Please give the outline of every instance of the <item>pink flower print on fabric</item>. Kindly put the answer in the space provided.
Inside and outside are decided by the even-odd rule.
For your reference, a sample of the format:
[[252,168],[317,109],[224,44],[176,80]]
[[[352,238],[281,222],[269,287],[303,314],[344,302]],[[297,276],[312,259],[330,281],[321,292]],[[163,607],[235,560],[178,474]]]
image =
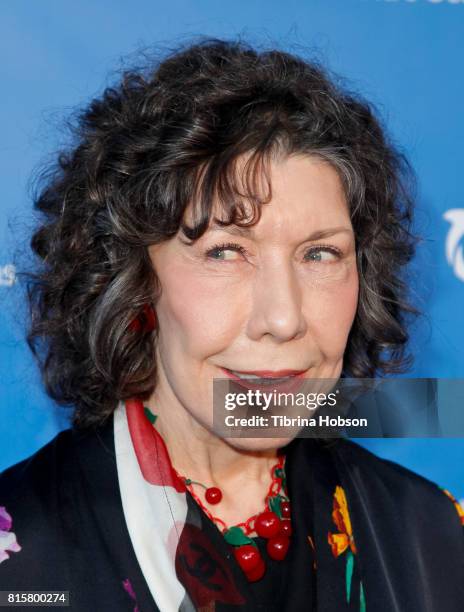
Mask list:
[[130,581],[128,577],[127,579],[122,581],[123,586],[126,591],[129,595],[134,601],[135,603],[134,612],[139,612],[139,610],[136,599],[136,596]]
[[7,551],[14,552],[18,552],[21,550],[21,546],[17,543],[16,536],[13,532],[10,531],[12,524],[12,519],[4,506],[0,506],[0,563],[8,559],[10,556]]

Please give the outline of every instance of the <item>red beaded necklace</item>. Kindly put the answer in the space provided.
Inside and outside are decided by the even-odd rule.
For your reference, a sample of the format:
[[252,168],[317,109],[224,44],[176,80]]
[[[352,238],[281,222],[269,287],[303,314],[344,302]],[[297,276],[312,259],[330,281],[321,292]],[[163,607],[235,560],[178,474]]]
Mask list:
[[265,563],[255,541],[249,535],[253,532],[267,539],[266,551],[271,558],[279,561],[284,559],[288,550],[292,529],[290,515],[290,504],[287,496],[284,470],[285,455],[281,454],[277,462],[271,469],[271,483],[264,501],[264,510],[252,516],[244,522],[228,527],[224,521],[211,513],[193,489],[193,485],[199,485],[205,489],[205,499],[211,504],[218,504],[222,499],[222,491],[217,487],[207,487],[203,484],[176,473],[184,483],[189,492],[211,521],[219,527],[228,543],[234,547],[234,556],[247,577],[249,581],[257,581],[263,577],[265,570]]
[[[246,521],[230,527],[221,519],[212,515],[195,492],[192,485],[199,485],[205,489],[205,498],[212,506],[222,501],[222,491],[217,487],[207,487],[203,484],[180,475],[176,470],[172,468],[176,475],[183,483],[193,498],[209,518],[222,532],[227,543],[234,547],[234,557],[250,582],[260,580],[265,572],[265,563],[255,541],[249,535],[254,532],[268,540],[266,547],[267,554],[273,559],[281,561],[285,558],[289,547],[292,530],[290,505],[286,487],[285,464],[285,454],[278,454],[278,461],[271,469],[271,483],[264,501],[264,510],[252,516]],[[144,406],[144,413],[153,426],[157,418],[148,408]]]

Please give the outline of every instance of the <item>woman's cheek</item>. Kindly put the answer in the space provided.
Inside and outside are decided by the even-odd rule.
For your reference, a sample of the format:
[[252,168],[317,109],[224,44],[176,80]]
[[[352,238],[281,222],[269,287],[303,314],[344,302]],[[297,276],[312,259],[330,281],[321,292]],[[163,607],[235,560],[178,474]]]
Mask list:
[[165,286],[163,308],[169,318],[171,325],[184,332],[186,344],[193,340],[198,346],[205,346],[225,339],[237,332],[237,328],[243,316],[243,287],[236,283],[226,282],[203,275],[196,275],[177,269],[175,273],[171,271],[170,280]]
[[318,343],[323,352],[334,355],[339,355],[343,353],[346,347],[346,342],[356,314],[359,292],[357,271],[353,270],[342,283],[336,283],[318,287],[308,299],[307,314],[310,329],[318,339]]

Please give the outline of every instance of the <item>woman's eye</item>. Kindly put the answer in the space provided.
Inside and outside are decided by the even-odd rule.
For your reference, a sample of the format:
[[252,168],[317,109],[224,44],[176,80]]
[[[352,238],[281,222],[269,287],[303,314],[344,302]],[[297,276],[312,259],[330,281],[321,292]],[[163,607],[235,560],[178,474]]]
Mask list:
[[340,253],[332,247],[316,247],[318,248],[313,248],[308,251],[305,256],[305,261],[316,262],[328,262],[336,260],[340,258]]
[[[206,252],[206,256],[211,259],[218,261],[235,261],[246,253],[246,249],[240,245],[235,243],[217,244]],[[308,250],[304,258],[305,262],[314,262],[319,263],[330,262],[339,259],[341,255],[340,252],[332,247],[324,247],[314,247]]]
[[233,243],[228,243],[226,244],[222,244],[216,245],[207,251],[206,254],[209,258],[220,261],[224,261],[233,260],[237,258],[237,254],[245,254],[245,249],[241,245]]

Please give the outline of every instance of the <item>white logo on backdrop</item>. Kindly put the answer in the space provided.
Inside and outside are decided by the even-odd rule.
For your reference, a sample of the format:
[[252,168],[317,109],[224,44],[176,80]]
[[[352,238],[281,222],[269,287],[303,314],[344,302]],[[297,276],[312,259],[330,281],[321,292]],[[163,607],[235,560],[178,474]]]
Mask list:
[[16,270],[14,264],[8,264],[0,267],[0,286],[12,286],[16,281]]
[[452,267],[457,278],[464,281],[464,253],[463,249],[464,237],[464,209],[449,209],[442,217],[451,224],[450,228],[447,235],[445,246],[446,257],[449,265]]

